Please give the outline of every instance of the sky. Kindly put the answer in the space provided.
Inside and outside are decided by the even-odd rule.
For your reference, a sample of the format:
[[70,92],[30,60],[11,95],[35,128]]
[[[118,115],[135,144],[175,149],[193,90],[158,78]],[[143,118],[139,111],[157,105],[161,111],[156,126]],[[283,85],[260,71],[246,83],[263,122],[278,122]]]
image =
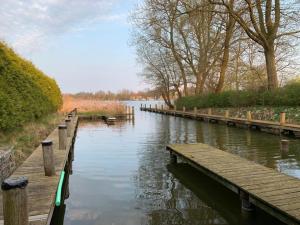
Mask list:
[[23,57],[30,60],[40,69],[49,76],[55,78],[63,93],[74,93],[82,91],[94,92],[100,90],[117,92],[123,89],[129,89],[134,91],[146,89],[146,86],[138,75],[141,71],[141,66],[136,63],[135,49],[130,44],[131,28],[128,17],[140,0],[30,0],[1,0],[0,17],[0,39],[4,41]]

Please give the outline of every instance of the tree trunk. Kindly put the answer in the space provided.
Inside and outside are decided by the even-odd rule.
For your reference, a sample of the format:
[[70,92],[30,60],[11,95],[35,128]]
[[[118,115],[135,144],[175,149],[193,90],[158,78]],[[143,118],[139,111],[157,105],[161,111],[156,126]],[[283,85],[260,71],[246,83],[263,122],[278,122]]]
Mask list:
[[203,78],[203,74],[202,77],[199,73],[196,79],[196,87],[195,94],[198,95],[202,93],[203,93],[205,79]]
[[231,16],[230,15],[226,26],[226,31],[224,43],[224,47],[222,60],[220,68],[220,74],[217,86],[215,91],[216,93],[220,93],[223,89],[225,81],[225,75],[227,70],[229,58],[230,50],[230,42],[232,37],[235,24],[234,18]]
[[268,83],[268,90],[273,90],[277,88],[278,86],[278,81],[276,65],[275,54],[274,46],[274,42],[273,42],[268,45],[268,46],[264,48],[264,52],[265,56],[267,73]]

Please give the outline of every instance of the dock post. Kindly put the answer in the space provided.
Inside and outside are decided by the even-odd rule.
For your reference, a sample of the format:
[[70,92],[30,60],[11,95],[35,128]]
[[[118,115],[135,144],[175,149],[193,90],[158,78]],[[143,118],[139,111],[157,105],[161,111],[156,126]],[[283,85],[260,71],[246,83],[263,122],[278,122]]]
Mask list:
[[51,176],[55,175],[55,167],[53,151],[53,142],[50,140],[46,140],[42,142],[43,157],[44,165],[45,176]]
[[132,115],[133,118],[135,113],[134,110],[134,106],[132,106],[131,109],[132,113],[131,111]]
[[58,129],[59,141],[59,148],[60,150],[64,150],[66,149],[67,137],[67,126],[65,125],[59,125]]
[[247,120],[250,121],[252,120],[252,116],[251,111],[247,111]]
[[172,164],[176,164],[177,162],[177,158],[176,154],[172,153],[172,151],[170,151],[170,163]]
[[286,152],[290,151],[289,150],[289,140],[284,139],[280,141],[281,151]]
[[182,111],[185,112],[186,110],[185,106],[183,106]]
[[175,104],[174,106],[174,111],[178,110],[177,109],[177,106]]
[[28,201],[27,194],[27,189],[28,179],[25,177],[19,177],[17,178],[12,178],[4,180],[1,187],[3,192],[3,209],[4,225],[29,225]]
[[144,108],[143,107],[141,102],[141,104],[140,109]]
[[196,116],[197,112],[197,107],[194,107],[194,113]]
[[280,125],[284,125],[286,122],[286,113],[285,112],[281,112],[280,115]]
[[243,211],[250,212],[254,210],[254,206],[253,205],[249,200],[249,194],[245,192],[242,190],[240,190],[239,193],[241,201],[241,206]]
[[149,107],[151,111],[151,103],[149,106]]
[[71,135],[71,119],[66,119],[65,122],[67,129],[67,137],[70,137]]
[[208,115],[212,115],[212,109],[210,108],[208,108]]
[[155,104],[155,110],[157,110],[157,104]]
[[225,118],[229,118],[229,110],[226,110],[225,113]]

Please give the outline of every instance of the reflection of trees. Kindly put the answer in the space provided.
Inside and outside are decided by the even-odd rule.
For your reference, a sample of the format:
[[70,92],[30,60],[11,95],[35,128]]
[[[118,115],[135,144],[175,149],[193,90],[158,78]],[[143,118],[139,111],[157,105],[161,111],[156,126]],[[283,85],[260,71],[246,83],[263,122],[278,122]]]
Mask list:
[[[188,142],[195,138],[188,132],[195,133],[195,127],[193,121],[186,122],[187,120],[180,119],[172,117],[158,115],[153,122],[156,124],[155,129],[147,139],[152,141],[144,145],[140,152],[139,167],[135,178],[136,190],[136,197],[141,208],[145,209],[148,216],[146,220],[143,224],[155,225],[190,224],[228,224],[218,214],[214,209],[208,206],[192,192],[179,182],[177,178],[167,170],[166,166],[169,162],[169,153],[165,150],[165,146],[171,142]],[[181,133],[178,137],[178,129]]]

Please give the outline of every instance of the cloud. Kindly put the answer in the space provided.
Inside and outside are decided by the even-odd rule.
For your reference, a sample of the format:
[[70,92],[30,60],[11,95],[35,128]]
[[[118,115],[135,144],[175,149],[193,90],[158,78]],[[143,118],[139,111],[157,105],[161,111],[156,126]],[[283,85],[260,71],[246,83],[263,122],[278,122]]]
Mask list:
[[88,24],[95,23],[101,21],[109,21],[124,20],[125,16],[121,14],[111,15],[111,10],[120,0],[53,0],[29,0],[25,1],[21,0],[1,0],[0,17],[0,38],[6,41],[18,50],[22,52],[27,51],[33,51],[39,48],[48,41],[50,37],[63,34],[69,32],[81,30],[86,28]]

